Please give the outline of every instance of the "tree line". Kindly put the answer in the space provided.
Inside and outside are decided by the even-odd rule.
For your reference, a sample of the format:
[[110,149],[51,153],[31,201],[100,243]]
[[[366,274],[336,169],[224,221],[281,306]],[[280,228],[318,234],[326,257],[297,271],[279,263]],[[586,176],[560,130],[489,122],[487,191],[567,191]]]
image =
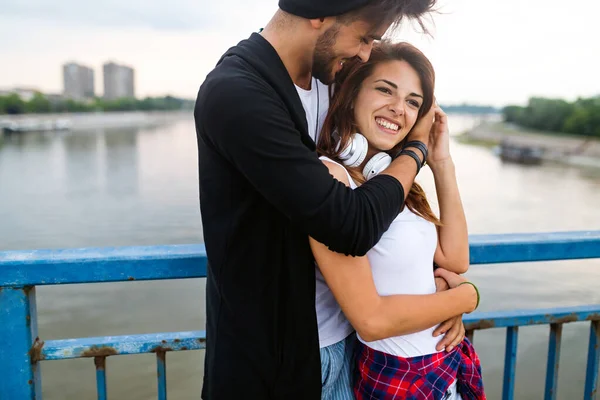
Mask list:
[[527,106],[523,107],[514,105],[508,106],[503,109],[503,116],[505,121],[524,127],[553,132],[557,132],[595,137],[600,137],[600,96],[589,98],[580,98],[573,102],[569,102],[559,99],[551,99],[535,97],[529,99]]
[[128,98],[124,98],[113,100],[107,100],[100,98],[95,98],[88,101],[78,101],[71,99],[64,99],[52,100],[41,93],[36,93],[30,100],[26,101],[16,94],[0,95],[0,114],[52,113],[79,112],[112,111],[137,111],[170,110],[192,109],[194,105],[194,101],[169,96],[161,97],[147,97],[143,99]]

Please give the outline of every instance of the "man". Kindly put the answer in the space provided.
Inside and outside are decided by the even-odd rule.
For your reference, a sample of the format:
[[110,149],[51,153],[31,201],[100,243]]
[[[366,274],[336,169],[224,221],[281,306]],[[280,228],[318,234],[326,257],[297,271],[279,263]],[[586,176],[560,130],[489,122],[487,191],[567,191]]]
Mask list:
[[[280,0],[280,9],[260,35],[256,34],[229,50],[206,79],[199,92],[195,110],[199,156],[200,200],[208,259],[207,294],[207,343],[203,399],[319,399],[321,390],[319,348],[315,310],[315,272],[308,240],[309,235],[342,254],[363,255],[375,244],[399,212],[416,174],[418,160],[400,155],[386,171],[353,191],[331,177],[315,153],[314,133],[318,130],[319,122],[312,128],[307,125],[306,114],[294,85],[309,90],[314,83],[313,76],[328,85],[347,59],[358,57],[367,61],[373,43],[404,16],[417,17],[428,11],[436,0]],[[431,118],[425,118],[411,133],[410,139],[427,144]]]

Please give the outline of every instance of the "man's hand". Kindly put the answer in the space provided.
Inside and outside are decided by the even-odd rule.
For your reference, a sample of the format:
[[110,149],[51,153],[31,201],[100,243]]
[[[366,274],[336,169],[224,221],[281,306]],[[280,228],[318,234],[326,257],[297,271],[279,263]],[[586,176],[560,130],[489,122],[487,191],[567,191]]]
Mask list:
[[434,338],[445,333],[444,337],[435,348],[439,351],[445,349],[448,353],[459,344],[465,338],[465,329],[462,320],[462,315],[459,315],[448,320],[439,325],[433,333]]
[[443,268],[437,268],[434,272],[434,276],[443,278],[448,284],[452,288],[456,288],[459,284],[469,281],[465,277],[450,271]]
[[[462,320],[462,315],[454,317],[440,324],[433,333],[433,336],[436,337],[445,333],[444,337],[435,348],[439,351],[444,349],[448,352],[458,345],[464,338],[465,334],[465,329]],[[450,286],[446,280],[439,276],[435,276],[436,292],[448,290]]]
[[446,280],[444,278],[440,277],[435,277],[436,292],[439,292],[444,291],[449,289],[450,287]]

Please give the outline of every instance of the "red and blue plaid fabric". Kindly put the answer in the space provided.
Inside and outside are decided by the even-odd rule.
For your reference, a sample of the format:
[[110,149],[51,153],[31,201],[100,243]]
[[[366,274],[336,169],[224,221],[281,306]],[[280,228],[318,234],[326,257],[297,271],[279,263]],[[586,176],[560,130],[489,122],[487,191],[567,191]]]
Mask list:
[[354,390],[357,400],[401,400],[441,400],[445,398],[448,389],[453,382],[457,380],[457,389],[463,400],[486,400],[483,385],[480,362],[471,343],[466,338],[457,347],[450,352],[441,352],[418,357],[406,358],[395,356],[374,350],[360,342],[357,357],[357,369]]

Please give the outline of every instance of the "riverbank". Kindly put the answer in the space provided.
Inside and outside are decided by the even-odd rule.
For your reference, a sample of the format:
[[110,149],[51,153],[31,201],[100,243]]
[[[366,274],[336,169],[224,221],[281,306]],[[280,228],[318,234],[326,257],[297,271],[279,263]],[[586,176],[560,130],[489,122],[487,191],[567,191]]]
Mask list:
[[5,115],[0,115],[0,131],[3,126],[7,126],[14,123],[20,124],[39,125],[50,122],[63,121],[67,121],[70,130],[86,130],[102,128],[110,129],[115,128],[142,127],[148,127],[160,125],[181,119],[182,116],[192,116],[193,110],[183,110],[181,111],[154,111],[144,112],[140,111],[126,112],[95,112],[73,113],[37,114]]
[[461,143],[479,145],[489,147],[494,147],[504,141],[517,146],[538,148],[543,150],[542,160],[579,166],[600,168],[600,139],[587,137],[529,130],[510,124],[498,121],[484,121],[456,137]]

